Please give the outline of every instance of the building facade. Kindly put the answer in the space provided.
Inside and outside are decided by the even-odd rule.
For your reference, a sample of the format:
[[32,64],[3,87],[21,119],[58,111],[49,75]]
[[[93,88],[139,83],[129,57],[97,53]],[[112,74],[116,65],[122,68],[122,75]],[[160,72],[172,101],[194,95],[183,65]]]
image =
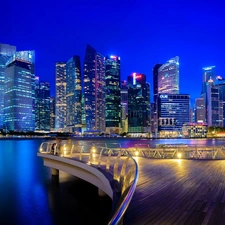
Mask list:
[[177,56],[173,58],[172,58],[169,60],[158,69],[158,94],[164,94],[162,93],[171,94],[179,94],[179,57]]
[[16,47],[11,45],[5,44],[0,43],[0,130],[3,129],[4,111],[4,91],[5,73],[5,69],[6,63],[9,59],[16,51]]
[[161,64],[156,64],[153,69],[153,89],[154,99],[154,103],[158,102],[157,101],[158,91],[158,78],[159,68],[163,65]]
[[189,114],[190,110],[190,96],[185,94],[181,94],[177,95],[173,94],[159,94],[158,101],[158,128],[160,137],[178,137],[183,134],[182,133],[182,128],[184,124],[189,122],[190,116]]
[[62,131],[65,129],[66,125],[66,62],[56,62],[55,67],[56,86],[55,90],[56,90],[55,109],[55,129],[58,131]]
[[120,57],[111,55],[112,56],[109,56],[105,57],[105,100],[106,108],[105,112],[106,118],[106,131],[109,135],[114,133],[119,134],[121,131],[121,119],[120,121],[121,115],[120,116],[121,111],[121,107],[120,86]]
[[206,122],[205,114],[205,110],[204,99],[202,98],[196,98],[195,103],[195,122],[200,123]]
[[121,84],[121,123],[122,131],[120,132],[124,133],[127,133],[128,131],[128,91],[127,82],[125,79]]
[[4,129],[7,131],[35,131],[35,110],[34,106],[35,94],[35,75],[34,71],[35,61],[35,55],[34,51],[21,51],[16,53],[6,62],[5,77],[5,83],[4,88],[5,92],[4,99]]
[[54,97],[50,97],[50,130],[53,131],[55,130],[55,99]]
[[36,76],[35,79],[35,130],[38,131],[50,131],[50,83],[48,82],[44,82],[39,80],[39,77]]
[[182,136],[188,138],[206,138],[207,136],[208,128],[207,123],[193,123],[189,122],[191,123],[185,123],[182,128]]
[[85,54],[84,65],[84,96],[85,104],[86,126],[86,131],[90,132],[93,131],[105,132],[105,89],[104,91],[105,85],[105,76],[104,57],[100,54],[92,47],[89,45],[87,45]]
[[220,90],[219,86],[214,85],[212,82],[207,82],[206,89],[206,97],[207,95],[206,102],[206,111],[208,127],[212,126],[221,127],[223,126],[223,103],[220,99]]
[[69,132],[81,133],[82,125],[82,106],[81,108],[82,102],[82,89],[81,76],[81,72],[80,57],[76,55],[75,55],[67,62],[66,67],[66,131]]
[[150,134],[150,122],[151,124],[150,117],[150,88],[149,84],[146,83],[146,76],[143,74],[134,73],[130,76],[128,76],[128,133],[133,135],[131,136],[144,136],[142,135],[149,136]]

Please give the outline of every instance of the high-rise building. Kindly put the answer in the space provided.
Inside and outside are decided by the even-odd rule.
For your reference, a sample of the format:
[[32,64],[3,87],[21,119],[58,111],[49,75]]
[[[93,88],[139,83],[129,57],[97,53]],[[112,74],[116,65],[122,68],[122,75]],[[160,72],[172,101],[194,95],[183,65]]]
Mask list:
[[206,89],[206,94],[207,98],[206,101],[207,109],[206,107],[207,114],[207,118],[208,127],[212,126],[221,127],[223,126],[223,103],[220,99],[220,90],[219,86],[214,85],[213,82],[207,82]]
[[6,44],[4,44],[0,43],[0,130],[3,129],[3,125],[4,109],[4,89],[5,73],[5,69],[6,63],[9,59],[16,51],[16,48],[17,47]]
[[158,91],[158,75],[159,71],[158,73],[159,68],[163,65],[161,64],[156,64],[153,69],[153,85],[154,103],[158,102],[157,101]]
[[5,92],[4,99],[4,129],[7,131],[34,131],[35,127],[35,111],[34,107],[35,91],[35,76],[34,71],[35,59],[35,55],[34,51],[19,51],[14,54],[6,63],[5,76],[5,83],[4,88]]
[[160,135],[160,137],[177,137],[181,134],[183,125],[189,122],[190,116],[189,117],[190,109],[190,96],[185,94],[159,94],[158,101],[158,128]]
[[208,66],[210,67],[206,67],[202,68],[203,73],[202,80],[202,93],[203,95],[206,91],[206,84],[208,81],[215,82],[216,78],[216,67],[214,66]]
[[173,58],[172,58],[169,60],[158,69],[158,94],[164,94],[162,93],[171,94],[179,94],[179,57],[177,56]]
[[64,130],[66,125],[66,62],[56,62],[55,67],[56,86],[56,90],[55,109],[55,129],[59,131],[60,130]]
[[86,125],[86,129],[89,133],[91,131],[95,131],[104,132],[105,130],[105,89],[104,91],[105,85],[105,75],[104,58],[101,54],[97,53],[95,49],[89,45],[87,45],[86,50],[84,62],[84,95],[85,105]]
[[39,80],[39,77],[36,76],[35,79],[35,130],[38,131],[50,131],[50,83],[48,82],[44,82]]
[[54,130],[55,128],[55,98],[54,97],[50,97],[50,130]]
[[122,133],[127,133],[128,131],[128,93],[127,82],[125,79],[121,84],[121,121]]
[[106,116],[106,132],[110,134],[115,133],[120,133],[121,122],[120,119],[121,106],[120,87],[120,57],[111,55],[112,56],[107,56],[105,59],[105,83],[106,81],[105,90],[105,95],[106,93],[105,100],[106,108],[105,112]]
[[202,98],[196,98],[195,103],[195,122],[200,123],[206,122],[205,114],[205,110],[204,99]]
[[213,84],[216,80],[216,67],[214,66],[208,66],[210,67],[206,67],[202,68],[203,72],[202,81],[202,88],[201,97],[202,97],[204,101],[205,111],[205,115],[206,121],[208,124],[207,118],[208,120],[208,114],[209,106],[207,105],[209,101],[208,98],[210,97],[206,95],[210,94],[206,92],[208,92],[208,87],[206,86]]
[[219,98],[222,103],[223,111],[223,127],[225,127],[225,78],[224,80],[221,76],[217,76],[215,83],[214,81],[215,86],[218,86],[219,88]]
[[143,135],[145,133],[150,134],[150,89],[149,84],[146,83],[146,77],[144,74],[132,73],[132,75],[128,76],[128,132],[130,133],[134,133],[134,137],[135,136]]
[[66,67],[66,130],[69,132],[76,132],[80,133],[81,132],[82,124],[82,107],[81,109],[82,101],[81,103],[82,97],[82,91],[81,74],[80,57],[76,55],[75,55],[67,62]]

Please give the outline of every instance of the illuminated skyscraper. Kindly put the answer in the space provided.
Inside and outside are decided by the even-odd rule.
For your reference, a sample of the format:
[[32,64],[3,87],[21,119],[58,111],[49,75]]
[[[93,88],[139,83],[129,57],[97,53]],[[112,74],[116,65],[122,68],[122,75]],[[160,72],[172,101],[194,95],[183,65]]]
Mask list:
[[204,99],[202,98],[196,98],[195,103],[195,108],[196,106],[195,113],[196,114],[195,117],[196,121],[195,122],[199,123],[206,122],[205,114],[205,110]]
[[55,126],[56,130],[62,130],[65,128],[66,124],[66,62],[57,62],[55,65],[56,84],[56,90],[55,109]]
[[50,130],[54,130],[55,128],[55,99],[56,98],[52,97],[50,99]]
[[179,57],[177,56],[169,60],[158,69],[158,94],[166,93],[169,94],[179,94]]
[[35,130],[46,131],[50,131],[50,83],[48,82],[44,82],[39,80],[39,77],[35,77]]
[[107,133],[111,134],[112,133],[120,133],[120,128],[121,124],[120,117],[121,108],[120,85],[120,57],[116,56],[107,56],[105,59],[105,81],[106,83],[105,88],[106,96],[105,100],[106,108],[105,115],[106,113],[106,129]]
[[215,83],[214,81],[215,87],[216,85],[219,89],[219,98],[222,104],[223,110],[222,109],[223,113],[223,127],[225,127],[225,79],[220,76],[217,76]]
[[141,74],[134,73],[130,76],[128,76],[128,132],[131,133],[135,133],[135,135],[146,133],[149,134],[150,132],[150,87],[148,83],[146,83],[146,76],[143,74]]
[[127,133],[128,131],[128,91],[127,82],[126,80],[121,83],[121,121],[122,129],[122,133]]
[[173,94],[159,94],[158,101],[157,106],[158,104],[158,130],[160,134],[160,137],[177,137],[181,134],[182,128],[184,124],[190,122],[190,114],[189,116],[190,110],[190,96],[185,94],[181,94],[177,95]]
[[220,90],[219,86],[214,85],[213,82],[207,82],[206,89],[206,96],[207,96],[206,100],[206,104],[207,108],[206,107],[207,117],[207,122],[209,127],[212,126],[217,126],[222,127],[223,125],[223,103],[220,98]]
[[10,130],[15,131],[34,131],[35,127],[35,112],[34,108],[35,88],[35,81],[34,66],[35,58],[34,51],[21,51],[16,53],[6,62],[5,77],[5,83],[4,87],[5,92],[4,101],[4,129],[8,131]]
[[216,67],[214,66],[208,66],[210,67],[206,67],[202,68],[203,72],[202,81],[202,93],[203,95],[206,91],[206,84],[208,81],[212,81],[215,82],[216,80]]
[[5,72],[5,67],[6,63],[11,56],[16,52],[16,48],[17,47],[6,44],[1,44],[0,42],[0,129],[3,129],[3,125],[4,109],[4,90]]
[[105,90],[104,92],[105,84],[105,76],[104,57],[100,54],[96,52],[96,50],[89,45],[87,45],[86,50],[84,64],[84,93],[85,105],[86,123],[86,127],[87,131],[97,130],[103,132],[105,131]]
[[82,91],[81,78],[81,74],[80,57],[76,55],[74,55],[66,64],[66,130],[69,132],[81,132],[82,123],[81,118],[82,120],[82,106],[81,108],[82,102]]
[[163,65],[161,64],[156,64],[153,69],[153,85],[154,103],[158,102],[157,101],[158,91],[158,72],[159,68]]
[[210,67],[206,67],[202,68],[203,72],[202,81],[202,89],[201,96],[204,100],[205,109],[205,113],[204,115],[206,119],[207,124],[208,122],[208,117],[209,119],[208,113],[210,113],[210,110],[208,105],[210,101],[209,100],[210,96],[207,95],[210,94],[208,86],[212,86],[213,82],[217,81],[216,80],[216,67],[214,66],[208,66]]

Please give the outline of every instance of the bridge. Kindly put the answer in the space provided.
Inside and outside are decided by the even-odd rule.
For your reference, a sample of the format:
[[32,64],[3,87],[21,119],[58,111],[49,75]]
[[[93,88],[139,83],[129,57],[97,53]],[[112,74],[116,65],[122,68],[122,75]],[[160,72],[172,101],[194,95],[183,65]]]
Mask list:
[[[108,224],[191,224],[224,224],[225,218],[225,169],[224,152],[223,146],[213,146],[209,147],[201,146],[177,146],[153,148],[146,146],[137,145],[133,148],[127,148],[125,149],[120,146],[111,147],[94,145],[90,146],[79,146],[72,143],[62,143],[59,151],[57,155],[51,152],[52,146],[52,142],[41,144],[38,155],[44,158],[45,165],[63,170],[63,167],[57,167],[59,161],[63,161],[67,164],[72,161],[72,167],[79,167],[78,162],[88,167],[83,169],[90,172],[87,173],[97,174],[98,178],[95,183],[89,181],[99,188],[99,194],[101,195],[105,193],[111,197],[113,201],[113,210]],[[45,159],[51,157],[56,165],[48,164]],[[57,174],[57,169],[52,172]],[[101,177],[100,172],[105,176]],[[72,174],[77,176],[77,172]]]

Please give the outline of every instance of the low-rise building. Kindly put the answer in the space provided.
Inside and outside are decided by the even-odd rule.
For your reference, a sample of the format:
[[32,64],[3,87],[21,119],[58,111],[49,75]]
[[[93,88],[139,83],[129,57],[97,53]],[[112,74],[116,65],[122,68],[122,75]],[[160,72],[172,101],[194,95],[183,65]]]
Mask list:
[[182,128],[182,135],[183,137],[192,138],[205,138],[207,135],[208,130],[208,126],[207,123],[206,123],[202,122],[204,123],[185,123]]

